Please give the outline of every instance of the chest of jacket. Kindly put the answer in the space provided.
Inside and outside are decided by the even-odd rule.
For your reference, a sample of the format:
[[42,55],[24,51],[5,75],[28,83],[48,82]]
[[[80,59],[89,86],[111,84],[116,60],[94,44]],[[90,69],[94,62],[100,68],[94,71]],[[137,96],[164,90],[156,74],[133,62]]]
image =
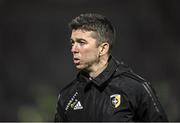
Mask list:
[[77,87],[77,88],[71,95],[70,93],[70,97],[66,102],[66,114],[69,119],[69,121],[106,121],[112,118],[117,114],[115,113],[124,112],[128,112],[130,117],[133,117],[133,114],[130,113],[131,111],[128,100],[122,92],[115,89],[111,88],[108,86],[105,88],[99,88],[96,86],[92,84],[91,83],[88,87],[82,84]]

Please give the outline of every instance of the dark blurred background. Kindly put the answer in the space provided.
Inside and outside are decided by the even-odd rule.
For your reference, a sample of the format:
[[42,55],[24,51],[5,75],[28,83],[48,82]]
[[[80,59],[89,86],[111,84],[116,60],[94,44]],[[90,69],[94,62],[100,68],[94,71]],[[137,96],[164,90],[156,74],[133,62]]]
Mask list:
[[57,98],[59,90],[75,78],[76,72],[71,57],[69,38],[70,34],[67,26],[69,21],[81,13],[94,12],[102,14],[111,20],[117,31],[117,36],[116,43],[113,54],[117,59],[121,59],[126,63],[137,73],[151,82],[156,91],[159,98],[168,116],[170,121],[180,121],[180,101],[179,90],[180,56],[180,1],[176,0],[90,0],[0,0],[0,62],[1,66],[0,71],[0,121],[53,121],[56,105]]

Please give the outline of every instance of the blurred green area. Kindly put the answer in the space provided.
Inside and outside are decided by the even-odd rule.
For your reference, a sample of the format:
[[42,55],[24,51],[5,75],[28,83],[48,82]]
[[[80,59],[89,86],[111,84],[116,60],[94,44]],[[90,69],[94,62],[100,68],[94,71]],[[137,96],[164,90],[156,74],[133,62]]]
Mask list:
[[25,104],[18,107],[17,113],[18,121],[27,122],[44,122],[53,121],[54,116],[56,108],[57,98],[57,93],[56,93],[54,88],[50,86],[46,85],[33,85],[30,89],[30,93],[32,93],[33,97],[34,103],[30,104]]

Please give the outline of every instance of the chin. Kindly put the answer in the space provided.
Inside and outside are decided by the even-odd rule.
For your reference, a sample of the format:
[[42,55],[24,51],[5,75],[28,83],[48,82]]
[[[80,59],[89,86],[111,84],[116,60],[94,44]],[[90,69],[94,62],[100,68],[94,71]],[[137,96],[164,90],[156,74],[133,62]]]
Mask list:
[[87,65],[83,64],[84,65],[80,64],[82,65],[78,64],[80,65],[76,65],[76,69],[81,70],[85,70],[89,67]]
[[81,65],[76,65],[76,69],[81,70],[83,70],[85,68]]

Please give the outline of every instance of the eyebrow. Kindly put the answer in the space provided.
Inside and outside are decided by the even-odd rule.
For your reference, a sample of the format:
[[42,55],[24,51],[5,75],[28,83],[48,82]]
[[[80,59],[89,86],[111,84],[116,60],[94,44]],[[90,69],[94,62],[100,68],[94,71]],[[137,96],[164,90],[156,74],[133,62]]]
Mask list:
[[[76,41],[77,42],[83,41],[87,42],[85,39],[81,38],[77,38]],[[71,37],[70,40],[71,43],[74,41]]]

